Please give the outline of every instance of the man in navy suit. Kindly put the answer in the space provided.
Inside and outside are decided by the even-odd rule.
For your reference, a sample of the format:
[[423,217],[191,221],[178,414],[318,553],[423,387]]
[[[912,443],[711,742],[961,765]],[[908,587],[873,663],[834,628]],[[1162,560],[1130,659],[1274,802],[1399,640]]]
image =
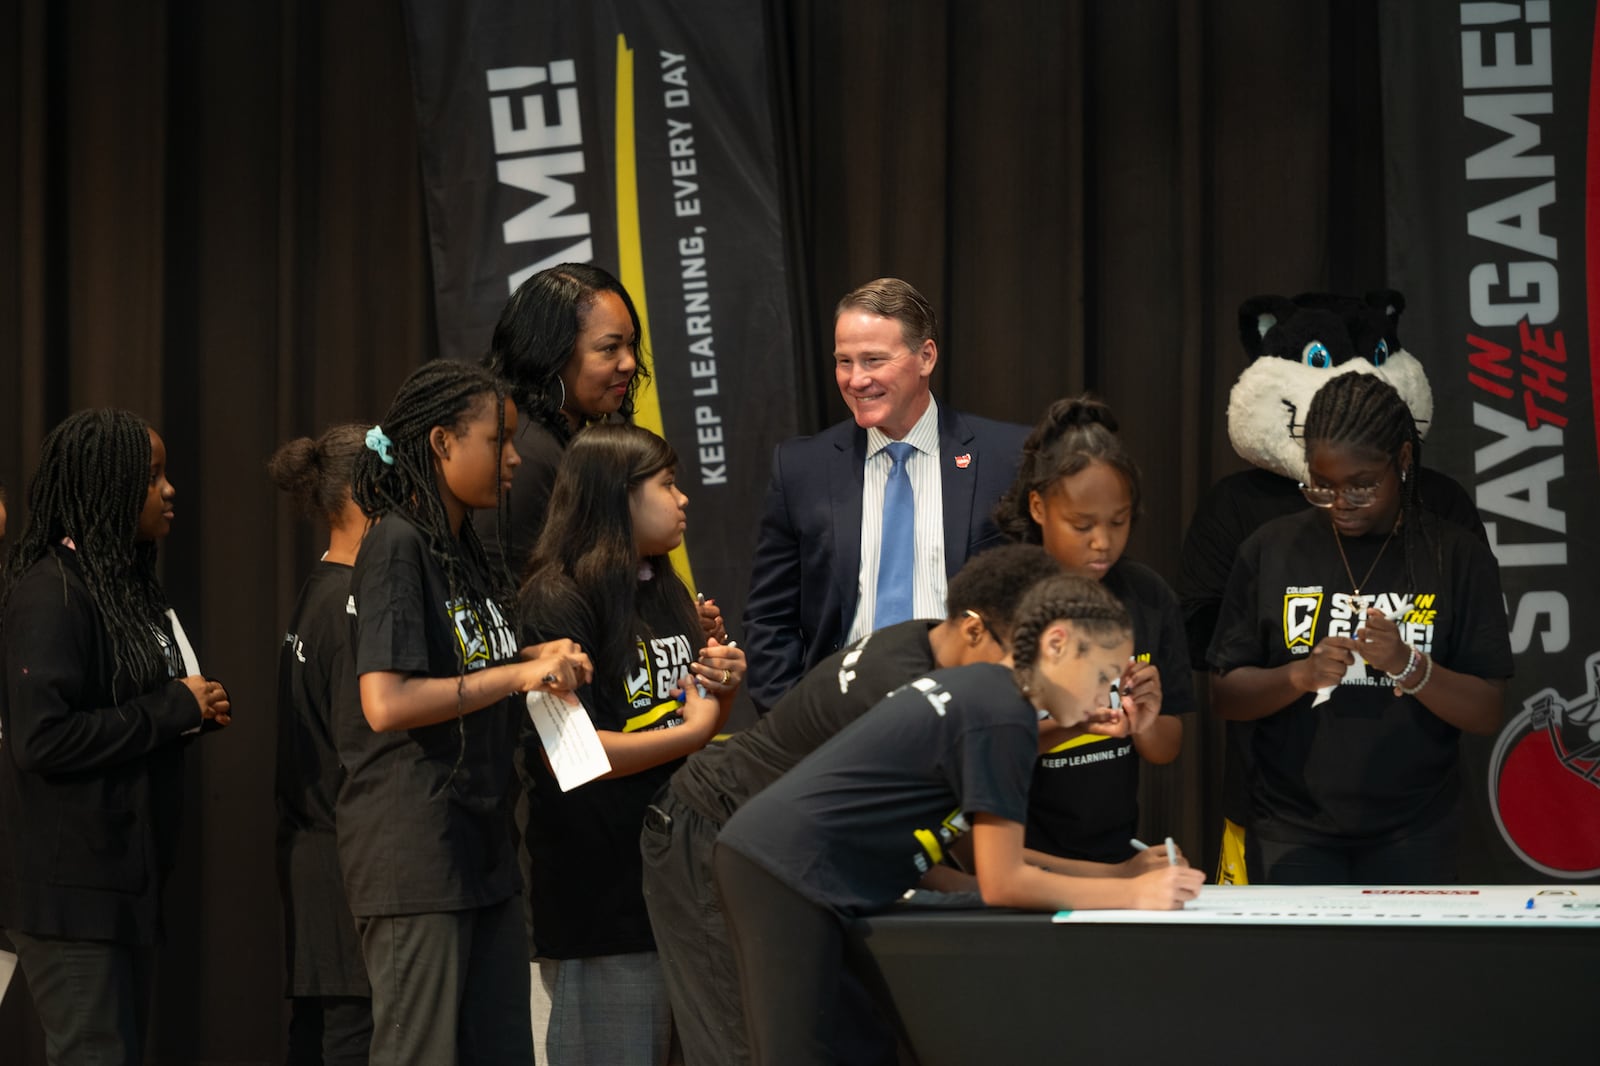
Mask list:
[[[894,441],[910,443],[903,464],[914,498],[914,551],[909,590],[910,617],[936,619],[945,615],[946,582],[970,556],[1003,540],[990,515],[1013,478],[1028,427],[979,418],[939,406],[931,394],[929,380],[938,359],[936,320],[927,300],[907,282],[885,277],[848,293],[836,308],[834,362],[838,387],[853,417],[814,436],[789,439],[776,447],[743,620],[748,667],[746,687],[760,710],[770,707],[813,665],[847,643],[898,619],[879,609],[879,560],[885,525],[903,528],[890,481]],[[901,598],[889,589],[884,604]]]

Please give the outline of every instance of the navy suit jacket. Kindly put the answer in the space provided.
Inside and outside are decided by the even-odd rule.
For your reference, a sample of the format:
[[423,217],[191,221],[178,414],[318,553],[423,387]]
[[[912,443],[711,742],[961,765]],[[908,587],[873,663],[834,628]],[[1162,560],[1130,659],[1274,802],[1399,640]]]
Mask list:
[[[770,707],[809,669],[841,646],[855,615],[858,599],[863,484],[867,431],[847,420],[811,437],[796,437],[777,445],[752,565],[752,580],[743,622],[748,671],[745,687],[759,709]],[[947,576],[954,575],[972,554],[1005,541],[992,519],[993,508],[1012,482],[1029,427],[966,415],[939,405],[939,459],[944,518],[944,550]],[[961,456],[971,457],[963,468],[954,461]]]

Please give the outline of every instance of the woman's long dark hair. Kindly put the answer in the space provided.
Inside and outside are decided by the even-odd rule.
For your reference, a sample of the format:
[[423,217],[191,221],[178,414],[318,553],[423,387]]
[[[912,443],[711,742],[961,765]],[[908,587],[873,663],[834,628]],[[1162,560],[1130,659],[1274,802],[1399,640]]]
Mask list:
[[[503,445],[506,384],[481,366],[442,358],[422,365],[402,383],[386,415],[377,427],[388,439],[389,464],[370,445],[357,456],[351,486],[352,497],[369,519],[395,512],[405,515],[426,537],[430,553],[444,572],[452,600],[474,590],[491,595],[505,615],[513,593],[503,568],[491,567],[471,522],[462,522],[459,537],[453,535],[440,493],[429,433],[437,425],[458,433],[490,403],[498,426],[497,449]],[[475,590],[463,564],[463,556],[488,578],[489,589]]]
[[998,528],[1015,542],[1041,544],[1043,533],[1031,514],[1030,499],[1032,492],[1047,495],[1059,480],[1077,474],[1097,460],[1117,470],[1128,486],[1132,507],[1131,517],[1137,519],[1141,506],[1140,471],[1117,434],[1118,422],[1109,405],[1088,394],[1079,397],[1057,399],[1027,437],[1014,481],[997,505],[993,516]]
[[156,574],[156,544],[136,541],[138,524],[150,484],[152,448],[149,425],[136,414],[114,408],[79,411],[58,424],[43,441],[36,472],[29,486],[27,526],[11,548],[6,566],[2,606],[23,574],[65,538],[70,538],[76,549],[75,557],[96,611],[108,637],[113,658],[115,686],[124,677],[140,692],[171,676],[157,632],[168,603]]
[[582,324],[599,292],[615,292],[627,310],[635,333],[637,366],[618,414],[628,419],[634,411],[634,399],[641,384],[649,380],[640,319],[631,297],[614,275],[592,264],[566,263],[535,273],[520,285],[502,309],[484,365],[510,383],[512,396],[519,407],[565,445],[574,434],[560,409],[563,392],[559,375],[574,355]]
[[524,627],[541,640],[576,636],[593,659],[596,697],[608,704],[621,699],[620,679],[635,669],[637,639],[652,637],[657,626],[671,625],[669,632],[700,633],[693,599],[665,555],[641,558],[636,545],[629,501],[633,490],[661,471],[677,467],[677,456],[669,443],[648,430],[627,424],[605,423],[588,427],[574,437],[559,466],[543,529],[532,553],[519,600]]
[[[1376,375],[1350,372],[1334,376],[1315,393],[1306,414],[1303,435],[1308,463],[1313,446],[1330,443],[1386,456],[1395,467],[1400,481],[1401,508],[1399,534],[1404,552],[1408,584],[1416,588],[1415,561],[1425,549],[1433,552],[1440,567],[1439,547],[1430,531],[1431,517],[1421,504],[1419,487],[1422,456],[1422,439],[1408,405],[1391,385]],[[1409,470],[1401,467],[1401,450],[1409,442],[1411,457]]]

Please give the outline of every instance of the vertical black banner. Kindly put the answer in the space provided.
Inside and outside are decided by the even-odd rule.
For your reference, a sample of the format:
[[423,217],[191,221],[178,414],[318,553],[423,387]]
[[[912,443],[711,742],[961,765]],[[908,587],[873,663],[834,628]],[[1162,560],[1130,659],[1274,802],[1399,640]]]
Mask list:
[[501,307],[517,285],[536,271],[567,261],[593,262],[613,272],[630,292],[641,315],[655,383],[639,395],[635,421],[667,437],[680,456],[679,484],[691,498],[688,540],[674,559],[692,585],[718,601],[731,625],[742,615],[750,559],[772,444],[796,431],[793,304],[785,276],[787,258],[762,5],[734,0],[408,0],[407,9],[442,353],[474,360],[486,350]]
[[1600,875],[1600,615],[1588,605],[1600,596],[1600,494],[1593,343],[1600,309],[1596,291],[1600,251],[1600,162],[1595,3],[1566,1],[1386,3],[1382,20],[1390,283],[1408,297],[1403,336],[1429,370],[1436,402],[1425,454],[1473,493],[1500,565],[1517,671],[1507,690],[1507,723],[1496,739],[1467,738],[1464,761],[1472,805],[1463,872],[1470,880],[1584,879]]

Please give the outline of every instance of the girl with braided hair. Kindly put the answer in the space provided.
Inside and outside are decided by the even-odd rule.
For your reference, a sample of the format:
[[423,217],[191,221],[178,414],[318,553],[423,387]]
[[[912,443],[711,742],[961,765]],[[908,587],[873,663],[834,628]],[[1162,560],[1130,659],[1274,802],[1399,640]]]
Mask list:
[[365,426],[347,424],[332,427],[316,439],[301,437],[279,446],[267,464],[268,474],[306,516],[322,520],[330,530],[326,548],[301,590],[279,650],[276,783],[279,887],[284,919],[287,992],[291,1002],[288,1064],[366,1064],[372,1033],[370,993],[359,941],[339,871],[334,811],[344,774],[334,743],[335,709],[342,704],[353,717],[360,707],[346,608],[353,565],[368,522],[350,494],[356,460],[365,450]]
[[1459,734],[1493,734],[1499,727],[1512,660],[1496,562],[1486,546],[1466,530],[1423,509],[1416,493],[1422,443],[1409,409],[1394,388],[1375,375],[1353,373],[1334,376],[1312,399],[1304,430],[1309,479],[1300,488],[1314,508],[1267,523],[1240,546],[1208,658],[1215,672],[1212,702],[1224,719],[1255,722],[1248,785],[1254,838],[1260,843],[1264,881],[1281,883],[1440,883],[1455,880],[1460,817]]
[[222,684],[187,672],[156,568],[156,543],[170,531],[175,491],[167,478],[165,443],[140,417],[126,411],[103,409],[71,414],[46,437],[29,491],[27,521],[6,562],[0,628],[4,649],[4,688],[0,703],[0,920],[15,946],[45,1034],[49,1063],[142,1063],[148,1019],[152,954],[161,937],[161,891],[175,856],[182,800],[182,750],[191,734],[230,722],[230,702]]
[[418,368],[401,386],[383,422],[368,431],[354,471],[353,498],[373,524],[361,543],[351,577],[349,602],[360,709],[335,705],[335,741],[346,775],[335,810],[340,861],[372,988],[372,1060],[388,1063],[525,1062],[531,1058],[528,974],[511,815],[512,752],[522,718],[521,695],[533,690],[566,694],[589,679],[588,658],[568,640],[518,651],[503,571],[492,572],[467,516],[474,509],[494,508],[519,459],[511,443],[518,415],[499,379],[480,367],[441,359]]
[[1109,405],[1088,395],[1054,402],[1025,442],[1016,480],[996,508],[996,524],[1014,540],[1041,545],[1069,571],[1102,583],[1129,612],[1133,623],[1134,653],[1123,669],[1119,687],[1141,714],[1129,720],[1129,735],[1113,737],[1078,731],[1054,736],[1036,763],[1027,826],[1027,847],[1052,855],[1112,863],[1131,858],[1137,829],[1140,763],[1170,764],[1181,751],[1184,715],[1194,710],[1193,684],[1180,608],[1175,594],[1156,572],[1124,555],[1131,529],[1140,512],[1140,471],[1117,434],[1118,423]]
[[1100,908],[1176,909],[1197,895],[1204,874],[1185,865],[1169,865],[1166,854],[1121,866],[1057,859],[1046,870],[1024,858],[1024,822],[1042,715],[1064,728],[1126,730],[1126,721],[1109,706],[1110,690],[1133,648],[1128,612],[1098,583],[1073,575],[1043,579],[1026,594],[1015,613],[1009,653],[1002,661],[937,670],[897,689],[734,813],[719,836],[712,860],[739,969],[753,1062],[793,1064],[834,1061],[832,1043],[847,916],[887,906],[916,884],[970,828],[977,885],[988,905],[1046,910]]

